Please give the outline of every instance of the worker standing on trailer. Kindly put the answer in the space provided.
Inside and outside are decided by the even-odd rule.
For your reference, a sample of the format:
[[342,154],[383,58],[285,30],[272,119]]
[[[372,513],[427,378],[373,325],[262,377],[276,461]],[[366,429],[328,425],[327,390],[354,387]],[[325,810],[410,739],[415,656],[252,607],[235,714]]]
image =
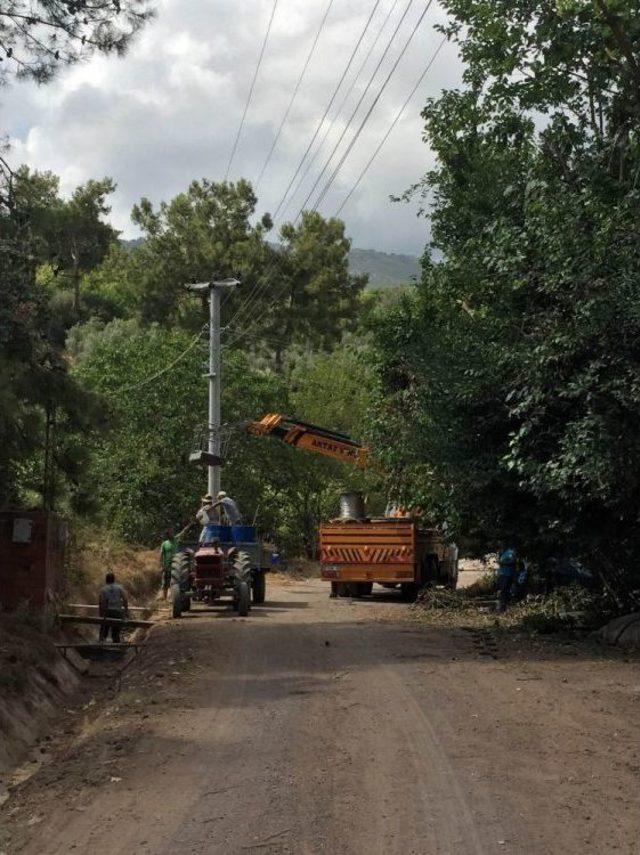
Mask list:
[[209,492],[202,497],[201,506],[196,515],[196,521],[203,528],[209,524],[216,523],[217,521],[212,501],[212,497]]
[[113,618],[119,620],[125,619],[128,611],[128,600],[123,587],[115,581],[114,573],[108,572],[105,578],[105,584],[99,593],[99,614],[104,620],[100,627],[99,641],[104,642],[107,638],[110,630],[113,643],[120,643],[120,625],[108,622],[108,618]]
[[201,506],[196,515],[196,522],[200,525],[201,530],[198,542],[202,542],[206,531],[206,527],[211,524],[216,524],[219,522],[218,513],[214,508],[211,494],[207,493],[202,497]]
[[223,491],[220,491],[217,495],[217,500],[212,506],[213,509],[220,508],[226,517],[229,525],[233,526],[242,524],[242,517],[237,506],[236,502]]

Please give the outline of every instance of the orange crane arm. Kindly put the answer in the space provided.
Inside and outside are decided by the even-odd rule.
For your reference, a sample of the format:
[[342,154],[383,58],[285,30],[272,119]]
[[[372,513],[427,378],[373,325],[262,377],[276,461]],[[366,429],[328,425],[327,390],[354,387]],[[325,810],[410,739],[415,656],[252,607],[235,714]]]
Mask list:
[[273,436],[292,446],[351,463],[361,468],[366,468],[368,461],[369,449],[345,435],[308,423],[297,420],[281,414],[268,414],[258,420],[245,423],[245,429],[253,436]]

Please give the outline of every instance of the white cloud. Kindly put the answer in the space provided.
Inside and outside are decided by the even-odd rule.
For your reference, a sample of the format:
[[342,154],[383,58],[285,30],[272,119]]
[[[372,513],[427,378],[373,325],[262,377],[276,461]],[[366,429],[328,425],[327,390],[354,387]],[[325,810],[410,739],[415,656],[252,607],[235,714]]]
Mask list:
[[[132,204],[145,194],[155,202],[172,197],[198,176],[222,180],[271,8],[271,0],[159,0],[157,18],[143,32],[125,58],[98,57],[65,72],[46,87],[14,82],[0,93],[1,122],[12,143],[11,160],[59,173],[65,193],[91,177],[112,176],[119,186],[113,200],[112,222],[128,236],[136,234],[129,218]],[[421,139],[422,125],[419,112],[427,97],[459,82],[459,63],[451,46],[445,47],[407,112],[342,214],[355,246],[421,253],[427,233],[427,222],[416,219],[418,204],[398,205],[387,200],[420,178],[433,159]],[[265,58],[231,175],[255,180],[268,151],[326,5],[324,1],[280,0]],[[307,74],[260,189],[260,211],[274,209],[304,151],[373,5],[373,0],[335,0]],[[326,214],[334,213],[403,102],[439,40],[432,23],[443,18],[441,10],[434,5],[320,209]],[[400,1],[332,136],[336,140],[405,5]],[[349,139],[424,5],[416,1],[345,142]],[[383,0],[352,69],[357,69],[393,0]],[[307,190],[330,149],[328,142],[309,175]],[[296,198],[298,207],[306,193]]]

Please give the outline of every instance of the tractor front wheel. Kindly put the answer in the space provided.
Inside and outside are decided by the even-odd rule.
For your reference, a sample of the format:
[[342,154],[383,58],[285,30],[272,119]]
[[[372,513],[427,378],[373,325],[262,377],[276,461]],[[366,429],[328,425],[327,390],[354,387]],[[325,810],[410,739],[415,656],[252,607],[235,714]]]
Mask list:
[[179,585],[171,585],[172,609],[172,617],[176,619],[181,617],[183,609],[183,597],[181,593]]

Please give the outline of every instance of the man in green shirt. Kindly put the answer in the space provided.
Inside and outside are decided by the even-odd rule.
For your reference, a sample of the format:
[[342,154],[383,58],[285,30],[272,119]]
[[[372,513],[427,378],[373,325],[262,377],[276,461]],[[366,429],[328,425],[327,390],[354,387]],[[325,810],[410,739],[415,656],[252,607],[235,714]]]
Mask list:
[[178,550],[178,536],[174,535],[173,529],[169,529],[165,534],[165,538],[162,543],[160,549],[160,563],[162,578],[162,585],[163,599],[166,599],[171,583],[171,569],[173,558]]

